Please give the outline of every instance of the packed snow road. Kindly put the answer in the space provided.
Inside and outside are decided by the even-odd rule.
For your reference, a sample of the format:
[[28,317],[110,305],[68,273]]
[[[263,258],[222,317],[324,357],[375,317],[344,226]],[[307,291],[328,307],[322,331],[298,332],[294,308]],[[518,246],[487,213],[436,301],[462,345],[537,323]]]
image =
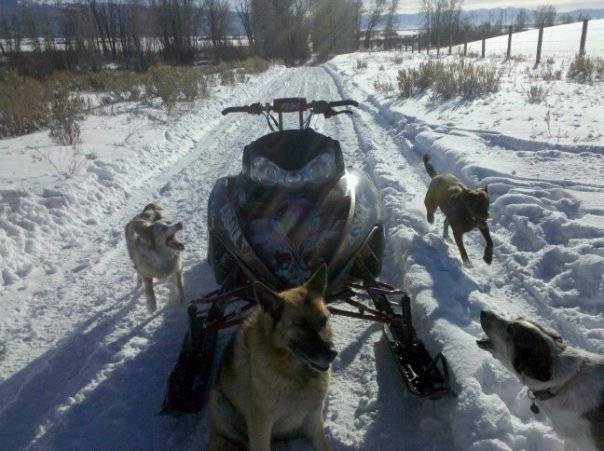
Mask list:
[[[388,238],[383,279],[406,287],[414,299],[414,315],[419,332],[432,352],[442,351],[449,357],[458,397],[434,402],[409,397],[391,359],[379,326],[355,319],[333,318],[338,351],[326,408],[326,426],[335,449],[425,450],[562,449],[561,443],[543,417],[534,417],[519,382],[473,343],[480,334],[479,311],[486,307],[505,313],[528,315],[555,326],[571,343],[602,353],[604,321],[595,301],[603,287],[592,280],[601,277],[600,257],[604,244],[597,230],[572,222],[582,213],[569,193],[573,190],[602,195],[604,185],[563,186],[550,182],[532,186],[533,182],[460,165],[440,138],[452,132],[388,114],[374,99],[332,65],[271,70],[223,100],[222,106],[270,100],[275,97],[300,96],[315,99],[353,98],[363,104],[353,117],[316,118],[313,128],[340,141],[347,166],[362,169],[371,176],[382,193]],[[186,326],[185,307],[167,304],[168,289],[158,289],[159,311],[150,315],[135,288],[135,279],[122,237],[124,223],[150,201],[159,202],[186,227],[180,235],[186,247],[185,292],[190,299],[214,288],[214,281],[206,261],[206,205],[211,188],[218,177],[239,172],[242,147],[267,131],[264,118],[240,115],[218,118],[216,109],[193,112],[164,132],[164,138],[176,144],[193,139],[197,143],[169,164],[140,181],[131,181],[137,186],[112,213],[86,233],[84,242],[61,252],[61,262],[51,276],[32,276],[27,289],[1,292],[11,298],[13,326],[0,332],[5,345],[0,396],[0,435],[3,449],[204,449],[207,431],[206,415],[177,417],[157,416],[167,377],[175,362]],[[438,171],[461,171],[467,183],[491,182],[495,255],[492,267],[481,262],[483,242],[478,232],[467,234],[465,239],[473,268],[463,268],[455,246],[440,237],[442,217],[433,228],[426,222],[423,198],[429,180],[421,164],[421,153],[432,152]],[[472,149],[486,142],[478,133],[454,134]],[[560,250],[553,241],[554,225],[561,229],[569,250]],[[554,278],[555,269],[546,265],[554,259],[560,270],[572,264],[564,281]],[[534,220],[552,217],[552,226],[545,230],[530,225]],[[286,449],[300,449],[299,443],[282,445]],[[519,219],[529,209],[532,215],[528,220]],[[537,191],[545,193],[537,206]],[[603,210],[589,212],[601,218]],[[538,248],[539,240],[550,240]]]

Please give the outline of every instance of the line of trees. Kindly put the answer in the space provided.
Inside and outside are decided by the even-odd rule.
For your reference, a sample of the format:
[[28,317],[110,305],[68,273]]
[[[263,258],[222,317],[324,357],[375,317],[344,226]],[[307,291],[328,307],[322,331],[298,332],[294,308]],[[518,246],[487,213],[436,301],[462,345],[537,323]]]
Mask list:
[[[375,30],[385,23],[384,47],[392,48],[397,40],[395,18],[399,0],[376,0],[366,9],[361,0],[78,0],[51,7],[35,4],[32,0],[25,0],[11,14],[5,13],[0,16],[0,55],[31,75],[42,77],[52,70],[65,69],[78,71],[97,70],[111,61],[132,70],[143,71],[159,61],[169,64],[193,64],[198,53],[210,55],[217,61],[256,55],[269,59],[280,59],[290,65],[308,60],[312,50],[322,58],[338,53],[354,51],[364,43],[366,48],[371,48]],[[232,34],[245,34],[243,45],[234,45]]]
[[[79,71],[97,70],[110,61],[132,70],[143,71],[160,61],[174,65],[193,64],[199,52],[218,61],[256,55],[268,59],[281,59],[287,64],[297,64],[308,59],[312,51],[322,59],[334,54],[353,51],[361,47],[371,50],[376,43],[387,49],[400,46],[403,40],[396,34],[396,17],[400,0],[375,0],[364,5],[363,0],[78,0],[51,7],[23,0],[11,14],[0,11],[0,55],[24,72],[41,77],[56,69]],[[419,44],[442,47],[460,42],[488,37],[502,33],[505,19],[503,11],[499,19],[475,26],[462,12],[462,0],[421,0],[421,11],[424,22]],[[557,20],[570,21],[570,17],[558,16],[554,7],[544,6],[537,9],[532,17],[527,10],[520,10],[514,20],[516,30],[526,29],[529,23],[546,26],[553,25]],[[245,35],[246,45],[234,45],[232,37],[233,32]]]
[[583,17],[574,17],[569,14],[559,15],[553,5],[542,5],[532,12],[526,9],[520,9],[514,17],[508,18],[505,11],[500,11],[499,15],[477,25],[472,23],[471,17],[462,13],[462,0],[422,0],[420,8],[423,19],[422,33],[417,37],[407,38],[403,41],[408,44],[419,39],[419,45],[423,47],[427,45],[439,48],[454,44],[496,36],[507,32],[510,26],[516,31],[522,31],[532,27],[545,27],[552,26],[558,23],[568,23],[583,20]]

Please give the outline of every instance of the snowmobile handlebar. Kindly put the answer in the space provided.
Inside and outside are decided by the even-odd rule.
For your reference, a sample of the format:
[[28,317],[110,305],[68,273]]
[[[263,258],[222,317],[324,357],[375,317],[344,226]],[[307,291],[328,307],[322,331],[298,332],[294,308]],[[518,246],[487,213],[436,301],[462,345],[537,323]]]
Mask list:
[[335,107],[349,106],[358,107],[359,103],[353,100],[328,101],[322,100],[307,102],[305,98],[283,98],[274,100],[272,105],[268,103],[264,104],[258,103],[254,103],[249,105],[228,107],[222,111],[222,115],[226,115],[232,113],[244,113],[260,115],[260,114],[273,112],[282,113],[290,113],[310,111],[314,114],[324,114]]
[[[348,106],[359,107],[358,102],[348,99],[336,101],[330,101],[320,100],[307,102],[306,98],[281,98],[274,99],[272,105],[269,103],[262,104],[258,102],[249,105],[229,107],[222,111],[222,115],[226,115],[232,113],[244,113],[265,116],[270,128],[273,129],[273,123],[279,130],[283,130],[283,113],[299,113],[300,129],[308,128],[312,115],[318,114],[322,114],[325,118],[329,118],[339,114],[353,114],[348,110],[343,110],[337,111],[332,108]],[[303,113],[309,111],[310,115],[304,121]],[[271,113],[278,113],[279,119],[275,119]]]

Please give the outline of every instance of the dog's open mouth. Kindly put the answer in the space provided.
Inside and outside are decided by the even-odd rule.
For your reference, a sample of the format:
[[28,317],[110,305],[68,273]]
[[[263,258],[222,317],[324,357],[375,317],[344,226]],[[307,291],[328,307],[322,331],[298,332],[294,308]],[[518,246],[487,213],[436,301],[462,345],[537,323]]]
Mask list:
[[328,364],[324,366],[319,364],[315,362],[307,361],[307,364],[314,370],[320,372],[324,372],[328,370],[329,368],[329,364]]
[[492,343],[489,338],[484,338],[476,341],[477,345],[482,349],[488,351],[492,350]]
[[181,251],[184,250],[184,246],[182,243],[177,240],[175,236],[176,232],[174,232],[174,233],[168,236],[165,242],[168,247]]

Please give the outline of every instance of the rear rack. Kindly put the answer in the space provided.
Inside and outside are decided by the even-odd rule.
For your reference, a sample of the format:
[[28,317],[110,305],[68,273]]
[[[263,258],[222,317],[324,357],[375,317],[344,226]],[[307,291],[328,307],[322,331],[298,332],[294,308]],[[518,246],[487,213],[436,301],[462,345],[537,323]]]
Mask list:
[[[342,285],[342,290],[327,299],[328,307],[332,314],[361,319],[382,323],[387,341],[406,386],[413,395],[435,400],[452,394],[446,357],[441,353],[432,358],[423,343],[417,338],[412,322],[409,296],[403,291],[373,279],[368,279],[361,285],[351,283]],[[251,283],[235,289],[220,289],[191,302],[188,310],[189,328],[184,340],[177,364],[169,377],[167,391],[162,407],[162,413],[198,413],[207,402],[216,344],[219,331],[240,324],[245,318],[245,313],[256,304]],[[351,298],[357,295],[368,297],[372,300],[373,307]],[[349,310],[333,307],[334,302],[344,302],[357,310]],[[399,304],[390,301],[387,296],[401,296]],[[227,312],[227,307],[235,302],[239,303],[233,311]],[[400,306],[401,313],[395,313],[394,308]]]

